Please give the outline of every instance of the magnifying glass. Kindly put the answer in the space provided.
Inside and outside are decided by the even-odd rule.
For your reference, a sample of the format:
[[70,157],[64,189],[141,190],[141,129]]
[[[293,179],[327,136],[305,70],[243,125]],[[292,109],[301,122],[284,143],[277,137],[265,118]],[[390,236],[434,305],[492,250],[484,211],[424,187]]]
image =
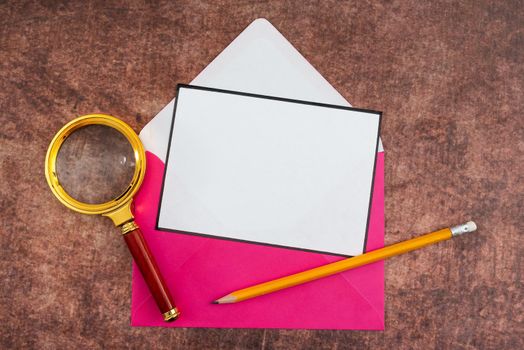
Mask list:
[[47,152],[45,162],[45,175],[52,192],[62,204],[75,211],[85,214],[98,214],[111,218],[115,225],[120,228],[125,241],[155,300],[163,316],[165,321],[172,321],[179,317],[179,312],[147,244],[131,212],[131,203],[143,180],[146,168],[145,151],[139,138],[130,126],[115,117],[102,114],[90,114],[74,119],[63,127],[52,140]]

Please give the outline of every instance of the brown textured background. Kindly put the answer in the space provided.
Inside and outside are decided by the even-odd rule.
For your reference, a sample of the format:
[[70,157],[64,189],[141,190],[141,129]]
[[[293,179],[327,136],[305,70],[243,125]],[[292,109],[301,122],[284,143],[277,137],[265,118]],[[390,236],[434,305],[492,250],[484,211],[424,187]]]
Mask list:
[[[288,1],[253,2],[197,1],[148,2],[79,1],[62,4],[56,1],[0,1],[0,221],[0,348],[41,348],[104,347],[223,349],[293,348],[328,349],[360,348],[524,349],[524,295],[522,286],[524,187],[523,7],[521,1],[405,1],[382,2]],[[98,111],[120,116],[138,131],[173,97],[176,83],[190,81],[252,21],[260,16],[270,20],[325,77],[355,106],[384,111],[382,135],[386,151],[386,243],[396,242],[432,229],[473,218],[479,225],[478,233],[387,261],[386,266],[386,332],[130,328],[129,324],[131,258],[110,220],[76,214],[63,207],[48,190],[43,171],[44,153],[53,134],[74,116]]]

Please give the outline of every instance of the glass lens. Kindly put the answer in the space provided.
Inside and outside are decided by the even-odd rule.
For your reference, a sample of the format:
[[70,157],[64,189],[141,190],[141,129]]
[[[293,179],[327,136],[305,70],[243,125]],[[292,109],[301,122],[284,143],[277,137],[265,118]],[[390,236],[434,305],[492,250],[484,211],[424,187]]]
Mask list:
[[58,179],[65,191],[72,197],[81,202],[91,204],[101,204],[117,198],[124,193],[131,183],[135,168],[135,159],[133,149],[125,136],[115,129],[104,125],[89,125],[75,130],[63,143],[57,155],[56,168]]

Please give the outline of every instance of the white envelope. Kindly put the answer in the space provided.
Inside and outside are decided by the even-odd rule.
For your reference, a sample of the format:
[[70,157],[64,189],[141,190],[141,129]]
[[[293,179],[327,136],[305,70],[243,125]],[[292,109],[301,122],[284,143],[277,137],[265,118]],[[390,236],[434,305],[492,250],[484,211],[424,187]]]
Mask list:
[[[259,245],[249,244],[224,250],[227,241],[217,239],[191,250],[201,238],[174,234],[159,236],[152,219],[157,213],[138,206],[137,218],[152,249],[157,251],[157,261],[162,269],[176,276],[176,285],[184,285],[184,277],[189,287],[204,276],[197,273],[198,270],[205,275],[198,288],[178,288],[174,289],[185,311],[193,314],[169,325],[172,327],[286,328],[295,329],[353,329],[384,330],[384,271],[382,262],[343,273],[337,278],[326,279],[320,283],[328,283],[328,292],[335,296],[350,296],[350,298],[342,298],[339,303],[330,303],[331,299],[319,297],[317,287],[290,290],[293,294],[276,301],[272,298],[282,298],[280,293],[266,296],[283,311],[284,317],[275,318],[273,310],[254,300],[254,308],[230,309],[213,318],[214,310],[208,309],[211,304],[201,305],[201,300],[210,300],[206,286],[217,286],[216,282],[209,282],[208,270],[202,268],[202,261],[209,261],[209,251],[201,247],[220,249],[216,256],[225,255],[235,265],[246,261]],[[192,81],[193,84],[277,96],[349,106],[347,102],[266,19],[257,19],[252,23]],[[139,136],[147,149],[165,163],[174,103],[174,99],[158,113],[143,129]],[[133,276],[133,288],[132,325],[137,326],[166,326],[161,317],[141,276],[135,265]],[[289,262],[296,258],[298,264],[290,269],[303,269],[333,261],[331,257],[323,255],[292,251],[265,247],[268,258],[271,274],[284,267],[279,265],[281,261]],[[383,216],[383,154],[379,154],[380,163],[374,196],[377,200],[371,221],[373,225],[367,244],[367,249],[376,249],[383,246],[384,229]],[[241,285],[249,275],[258,270],[254,261],[248,261],[248,266],[236,281]],[[172,249],[166,248],[166,244],[173,244],[182,249],[191,251],[189,259],[184,253],[182,260],[173,257]],[[150,194],[156,202],[155,186],[150,183],[146,190],[154,193],[143,194],[141,201],[149,204],[145,198]],[[302,300],[314,300],[318,310],[311,313],[310,306],[304,307]],[[244,310],[245,317],[238,317],[238,310]],[[152,168],[160,169],[158,164],[152,164]],[[195,293],[199,294],[203,298],[195,298]],[[381,143],[378,152],[383,152]],[[182,264],[185,272],[180,272]],[[293,297],[298,292],[299,298]]]
[[[190,83],[196,85],[295,99],[346,106],[351,106],[290,43],[284,38],[282,34],[265,19],[261,18],[254,21]],[[142,130],[139,135],[147,151],[151,152],[165,162],[175,99],[163,108]],[[378,152],[383,152],[382,144],[379,140]]]

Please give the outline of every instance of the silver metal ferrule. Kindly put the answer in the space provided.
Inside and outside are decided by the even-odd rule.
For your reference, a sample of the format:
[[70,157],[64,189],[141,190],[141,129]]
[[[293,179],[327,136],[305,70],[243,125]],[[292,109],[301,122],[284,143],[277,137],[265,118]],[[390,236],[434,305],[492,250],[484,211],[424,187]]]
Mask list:
[[450,229],[452,233],[453,238],[454,237],[470,232],[474,232],[477,228],[476,224],[472,221],[467,222],[467,223],[451,227]]

